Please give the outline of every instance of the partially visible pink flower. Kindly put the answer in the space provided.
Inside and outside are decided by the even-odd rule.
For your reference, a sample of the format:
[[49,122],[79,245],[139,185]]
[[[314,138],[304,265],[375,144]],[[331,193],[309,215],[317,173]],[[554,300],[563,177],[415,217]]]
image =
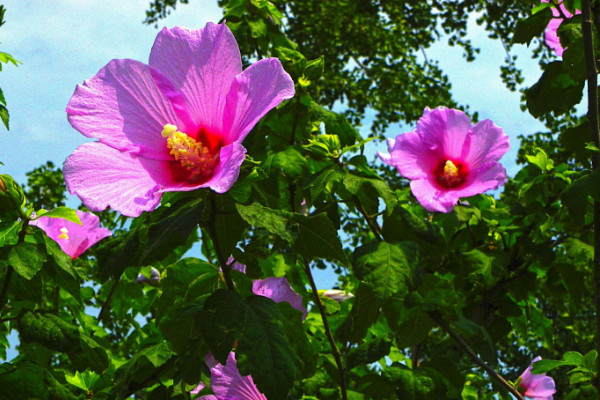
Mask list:
[[[553,17],[548,24],[544,33],[545,38],[545,42],[558,56],[562,56],[565,49],[562,46],[557,31],[559,27],[563,21],[563,16],[570,19],[573,15],[565,7],[562,3],[562,0],[558,0],[560,11],[554,7],[551,8]],[[581,14],[581,11],[575,9],[575,15]],[[544,3],[549,3],[549,0],[540,0]]]
[[150,277],[146,277],[143,273],[139,273],[135,281],[137,283],[142,283],[152,285],[156,285],[160,280],[160,273],[156,268],[152,267],[151,268],[150,274],[151,273]]
[[308,316],[307,310],[303,306],[302,296],[294,292],[287,280],[283,277],[270,277],[263,280],[255,280],[253,283],[253,293],[259,295],[267,297],[277,303],[282,302],[288,302],[290,305],[303,313],[303,320]]
[[411,180],[410,185],[412,193],[427,211],[451,212],[461,197],[469,197],[498,187],[506,182],[506,170],[498,161],[509,148],[509,137],[490,120],[483,120],[472,126],[469,117],[461,111],[439,107],[432,110],[426,108],[414,131],[405,133],[387,141],[389,154],[377,153],[384,163],[396,167],[401,175]]
[[77,210],[76,212],[81,221],[82,225],[60,218],[47,217],[43,216],[37,219],[30,221],[30,225],[36,226],[43,230],[47,236],[57,242],[63,251],[74,259],[102,239],[112,235],[110,229],[99,227],[99,218],[94,214]]
[[[303,301],[302,297],[294,291],[285,277],[270,277],[263,280],[257,280],[253,281],[253,294],[260,295],[269,298],[277,303],[284,301],[289,303],[290,305],[303,313],[303,320],[308,316],[307,310],[303,306]],[[231,265],[232,269],[246,274],[246,266],[236,261],[233,257],[229,257],[227,264]]]
[[[225,366],[215,362],[211,368],[211,388],[214,394],[198,398],[204,400],[267,400],[266,396],[259,391],[250,375],[246,376],[242,376],[237,368],[237,364],[234,353],[230,352]],[[190,393],[194,394],[198,394],[206,385],[201,384]],[[207,355],[207,363],[211,366],[210,359]]]
[[546,374],[536,375],[532,374],[531,371],[534,363],[542,359],[539,356],[534,358],[529,366],[522,374],[519,379],[519,385],[521,393],[526,397],[533,400],[553,400],[553,394],[556,393],[555,384],[554,380],[550,377],[546,376]]
[[110,207],[127,216],[135,217],[158,206],[164,191],[189,191],[201,188],[209,188],[220,194],[228,191],[237,179],[246,151],[241,143],[260,118],[284,100],[294,96],[294,83],[276,58],[261,59],[243,71],[238,45],[227,25],[208,23],[204,29],[193,30],[177,27],[160,31],[150,52],[149,65],[129,59],[112,60],[93,77],[77,87],[66,108],[70,124],[86,137],[99,139],[77,148],[66,160],[63,171],[69,192],[78,196],[89,209],[97,211]]

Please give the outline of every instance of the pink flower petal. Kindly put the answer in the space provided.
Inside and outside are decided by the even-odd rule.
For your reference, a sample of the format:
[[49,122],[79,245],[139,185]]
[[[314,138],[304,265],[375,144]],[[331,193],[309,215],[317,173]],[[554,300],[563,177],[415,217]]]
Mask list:
[[227,96],[226,106],[224,115],[223,142],[227,144],[237,141],[241,142],[262,116],[286,99],[293,97],[295,93],[294,84],[288,73],[284,71],[279,60],[274,58],[267,58],[253,64],[236,77],[232,83],[231,88]]
[[212,132],[221,132],[226,99],[229,90],[234,77],[242,71],[241,56],[235,39],[225,23],[218,25],[209,22],[204,29],[194,30],[178,27],[170,29],[165,28],[158,34],[150,54],[149,65],[158,70],[170,80],[183,94],[186,98],[188,109],[197,126]]
[[231,351],[225,366],[219,364],[211,369],[211,387],[214,393],[219,400],[228,400],[232,399],[241,400],[267,400],[266,396],[259,391],[253,381],[252,376],[241,376],[238,369],[234,353]]
[[[166,143],[166,139],[160,135],[166,123],[185,128],[184,122],[177,116],[169,99],[159,89],[153,76],[161,75],[142,63],[132,60],[112,60],[93,77],[77,87],[66,108],[69,121],[73,127],[87,137],[98,138],[101,142],[117,149],[159,160],[171,160]],[[162,77],[163,86],[168,85]]]
[[483,165],[480,169],[473,171],[469,175],[467,182],[461,187],[456,189],[457,196],[463,198],[473,196],[477,194],[483,193],[489,190],[494,190],[505,183],[507,179],[505,169],[499,162],[492,162],[486,165]]
[[428,179],[417,179],[410,182],[411,191],[423,207],[427,210],[433,212],[441,212],[446,213],[451,212],[458,201],[459,197],[455,191],[445,191],[441,190]]
[[99,218],[94,214],[76,210],[76,212],[81,221],[82,225],[60,218],[42,217],[30,222],[30,225],[36,226],[40,228],[52,239],[57,242],[63,251],[74,259],[78,257],[89,248],[104,238],[113,235],[109,229],[100,227],[99,222]]
[[534,363],[542,359],[538,355],[530,364],[520,377],[520,386],[525,389],[523,394],[527,397],[536,400],[553,400],[553,394],[556,393],[555,384],[554,380],[550,377],[546,376],[546,374],[535,375],[531,373],[532,368]]
[[497,161],[510,149],[509,138],[502,130],[491,121],[486,119],[477,123],[467,134],[464,143],[460,159],[467,163],[471,169],[476,169],[493,161]]
[[302,296],[295,293],[286,279],[282,277],[270,277],[263,280],[258,280],[253,282],[253,294],[260,295],[272,299],[275,303],[282,302],[288,302],[290,305],[303,313],[303,319],[305,319],[308,314],[302,303]]
[[471,123],[469,118],[464,112],[453,109],[448,109],[444,107],[439,107],[424,114],[417,123],[417,131],[421,137],[423,143],[428,150],[432,151],[441,152],[446,159],[460,159],[463,146],[467,133],[471,128]]
[[63,173],[69,192],[78,195],[86,207],[94,211],[102,211],[108,206],[127,216],[137,217],[144,211],[150,211],[160,203],[161,195],[157,192],[162,188],[155,178],[164,175],[166,162],[144,159],[133,154],[117,150],[98,142],[93,142],[79,146],[67,159],[64,165]]
[[434,170],[439,161],[435,154],[425,147],[420,136],[416,131],[411,131],[397,136],[396,140],[388,139],[387,143],[388,147],[389,155],[378,153],[382,161],[397,168],[400,174],[406,178],[411,179],[422,179],[428,177],[428,171]]
[[223,193],[229,190],[237,180],[239,175],[239,169],[245,158],[246,149],[239,143],[232,143],[232,144],[222,147],[220,151],[220,161],[212,176],[202,187],[209,187],[217,193]]

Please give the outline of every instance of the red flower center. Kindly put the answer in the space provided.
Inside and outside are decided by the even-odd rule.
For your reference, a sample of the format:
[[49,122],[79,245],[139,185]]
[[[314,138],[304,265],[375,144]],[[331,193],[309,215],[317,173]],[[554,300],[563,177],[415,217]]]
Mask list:
[[[167,123],[162,132],[162,136],[167,138],[167,146],[176,162],[177,160],[179,165],[173,163],[174,168],[171,169],[174,179],[178,181],[188,181],[192,183],[202,183],[210,178],[219,162],[219,146],[214,143],[208,143],[208,146],[204,145],[203,141],[196,139],[182,132],[178,131],[176,126]],[[199,132],[199,135],[205,132]]]
[[445,189],[451,189],[456,188],[464,184],[468,175],[468,173],[464,164],[458,161],[446,160],[441,162],[435,170],[434,173],[438,185]]

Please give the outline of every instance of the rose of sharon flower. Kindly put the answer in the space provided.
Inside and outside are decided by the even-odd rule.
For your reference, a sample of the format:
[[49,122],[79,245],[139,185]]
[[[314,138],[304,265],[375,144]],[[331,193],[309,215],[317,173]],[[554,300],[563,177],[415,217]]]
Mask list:
[[542,359],[539,356],[534,358],[529,366],[522,374],[519,378],[519,391],[527,398],[534,400],[553,400],[553,394],[556,392],[555,387],[555,383],[553,379],[545,374],[537,375],[532,374],[531,371],[534,363]]
[[111,230],[99,226],[99,218],[94,214],[77,210],[76,212],[81,221],[82,225],[60,218],[55,218],[42,216],[37,219],[30,221],[30,225],[36,226],[43,230],[50,238],[57,242],[63,251],[74,259],[102,239],[112,235]]
[[384,163],[396,167],[401,175],[411,180],[410,185],[412,193],[427,211],[450,212],[457,203],[460,197],[469,197],[498,187],[506,182],[506,171],[498,161],[509,148],[509,137],[490,120],[483,120],[472,126],[469,117],[459,110],[438,107],[432,110],[426,108],[414,131],[398,135],[396,139],[387,139],[389,154],[378,153]]
[[[267,400],[266,396],[259,391],[250,375],[246,376],[242,376],[237,368],[237,365],[234,352],[230,352],[225,365],[218,364],[210,354],[207,357],[207,363],[211,369],[211,388],[214,394],[200,397],[197,399],[208,400]],[[190,393],[197,394],[206,386],[202,383]]]
[[164,191],[187,191],[207,187],[219,193],[228,191],[237,179],[246,151],[241,143],[260,118],[282,101],[294,96],[294,83],[277,58],[262,59],[243,71],[239,49],[232,34],[225,24],[208,23],[204,29],[194,30],[178,27],[163,30],[158,34],[151,51],[148,65],[129,59],[111,61],[92,78],[77,87],[67,106],[68,121],[85,136],[99,140],[79,146],[66,160],[63,171],[69,192],[77,195],[89,209],[97,211],[110,207],[125,215],[135,217],[158,206]]
[[[558,0],[560,11],[553,7],[551,9],[553,17],[549,22],[544,33],[545,38],[545,42],[558,56],[562,56],[565,49],[562,46],[557,31],[559,27],[563,21],[563,16],[570,19],[573,15],[565,7],[562,3],[562,0]],[[581,11],[575,10],[575,15],[581,14]],[[542,3],[548,3],[550,0],[541,0]]]

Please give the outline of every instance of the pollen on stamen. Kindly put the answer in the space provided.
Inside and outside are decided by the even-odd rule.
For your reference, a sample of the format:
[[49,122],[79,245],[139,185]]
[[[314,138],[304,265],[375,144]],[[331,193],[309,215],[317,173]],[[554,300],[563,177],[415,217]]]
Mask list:
[[167,146],[170,151],[169,153],[185,168],[197,177],[204,176],[209,176],[212,172],[217,164],[218,154],[212,154],[208,148],[186,134],[178,130],[176,126],[171,124],[166,124],[160,134],[167,139]]
[[467,172],[463,164],[459,162],[455,162],[451,160],[446,160],[441,163],[435,173],[436,177],[437,183],[444,188],[456,188],[462,185],[465,181],[467,177]]
[[69,240],[68,231],[69,230],[65,227],[62,227],[60,230],[61,234],[57,237],[60,239]]

